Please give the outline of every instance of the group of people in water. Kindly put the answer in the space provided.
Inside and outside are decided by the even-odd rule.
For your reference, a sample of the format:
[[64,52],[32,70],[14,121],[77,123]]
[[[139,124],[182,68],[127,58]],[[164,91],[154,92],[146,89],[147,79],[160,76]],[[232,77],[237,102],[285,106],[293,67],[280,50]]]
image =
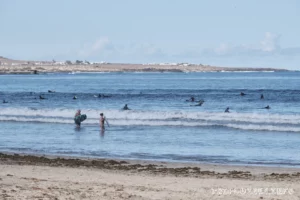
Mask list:
[[[80,127],[82,120],[83,122],[86,118],[86,115],[82,115],[81,112],[81,110],[77,110],[77,111],[74,117],[74,121],[77,127]],[[109,127],[109,124],[106,118],[103,113],[100,113],[100,117],[99,121],[101,130],[105,131],[105,122]],[[196,100],[193,96],[189,99],[185,101],[188,102],[197,102],[197,104],[191,105],[189,106],[202,106],[205,101],[201,99],[200,100]],[[98,94],[99,95],[94,95],[94,97],[103,98],[107,98],[111,97],[110,95]],[[124,110],[131,110],[126,103],[125,106],[121,109]],[[227,107],[224,112],[228,114],[230,109],[231,108]],[[44,96],[40,95],[39,98],[40,100],[47,99]],[[51,90],[48,90],[48,93],[53,93],[56,91]],[[246,95],[243,91],[242,93],[241,91],[240,96],[244,96]],[[271,108],[268,104],[264,109],[269,109]],[[260,99],[264,99],[264,95],[262,94],[261,93]],[[8,101],[4,100],[3,99],[3,103],[8,103]],[[76,95],[75,97],[74,95],[73,99],[77,99]]]
[[[204,100],[200,100],[196,101],[195,97],[192,96],[190,99],[186,100],[188,102],[197,102],[197,104],[193,105],[189,105],[192,106],[203,106],[201,105],[205,102]],[[224,112],[227,113],[231,112],[228,110],[231,108],[227,107]],[[268,104],[267,106],[262,109],[269,109],[271,108]],[[242,93],[241,91],[240,96],[244,96],[246,95],[243,91]],[[264,96],[265,95],[261,94],[260,99],[264,99]]]
[[[85,120],[86,119],[86,115],[85,114],[81,114],[81,110],[80,109],[75,113],[74,120],[74,121],[77,126],[77,128],[79,128],[81,124],[81,122]],[[101,130],[105,130],[105,122],[109,128],[109,124],[106,118],[103,113],[100,113],[100,117],[99,122]]]

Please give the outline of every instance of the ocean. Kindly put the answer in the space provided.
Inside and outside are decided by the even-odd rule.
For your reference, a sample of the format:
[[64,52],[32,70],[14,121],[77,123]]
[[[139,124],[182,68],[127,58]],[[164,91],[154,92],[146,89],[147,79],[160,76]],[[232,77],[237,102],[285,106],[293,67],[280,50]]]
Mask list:
[[[192,162],[245,165],[260,165],[300,167],[300,72],[229,72],[185,73],[83,73],[74,73],[52,73],[33,75],[0,75],[0,152],[23,153],[34,154],[102,158],[134,159],[179,162]],[[76,128],[73,118],[77,109],[81,109],[82,114],[87,114],[87,120],[83,122],[80,129]],[[100,130],[99,121],[99,113],[104,113],[110,125],[104,132]],[[202,106],[194,106],[198,103],[187,101],[193,96],[196,101],[203,100]],[[121,110],[126,103],[131,110]],[[229,107],[229,113],[223,112]],[[41,94],[45,99],[38,99]],[[4,99],[8,103],[1,103]],[[54,93],[47,92],[53,89]],[[270,109],[264,109],[269,105]],[[241,96],[242,91],[245,95]]]

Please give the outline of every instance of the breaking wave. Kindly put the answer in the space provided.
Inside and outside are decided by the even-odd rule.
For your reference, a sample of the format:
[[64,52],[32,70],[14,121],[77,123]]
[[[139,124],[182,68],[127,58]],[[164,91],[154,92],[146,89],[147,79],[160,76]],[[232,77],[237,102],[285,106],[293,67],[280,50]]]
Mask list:
[[[276,131],[291,132],[300,132],[300,115],[297,114],[293,115],[288,115],[252,113],[230,113],[179,111],[138,111],[104,110],[89,109],[81,111],[89,117],[84,123],[89,124],[99,124],[99,113],[103,112],[106,116],[110,124],[121,126],[167,126],[212,127],[223,127],[244,130]],[[0,121],[28,122],[51,123],[61,123],[70,124],[74,123],[73,118],[76,110],[70,109],[62,109],[58,108],[54,109],[43,109],[21,108],[2,108],[0,111]]]

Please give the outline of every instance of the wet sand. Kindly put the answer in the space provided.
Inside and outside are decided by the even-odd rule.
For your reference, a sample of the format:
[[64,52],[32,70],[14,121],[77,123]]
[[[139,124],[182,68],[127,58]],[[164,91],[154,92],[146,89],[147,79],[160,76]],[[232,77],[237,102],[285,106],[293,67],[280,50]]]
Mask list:
[[10,154],[0,154],[0,199],[275,199],[300,199],[300,169],[294,168],[239,166],[181,163],[173,163],[142,161],[115,160],[99,159],[89,159],[65,157],[51,157],[27,155]]

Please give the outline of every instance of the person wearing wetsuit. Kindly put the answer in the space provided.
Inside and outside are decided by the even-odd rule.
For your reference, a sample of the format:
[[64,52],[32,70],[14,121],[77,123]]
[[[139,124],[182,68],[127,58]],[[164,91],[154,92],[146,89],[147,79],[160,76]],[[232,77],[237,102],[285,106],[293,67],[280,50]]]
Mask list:
[[77,110],[77,111],[74,117],[74,121],[78,128],[79,126],[80,128],[81,122],[80,124],[80,120],[76,120],[76,116],[77,117],[81,115],[81,110]]
[[188,102],[194,102],[196,100],[194,99],[196,98],[192,97],[188,100],[185,101]]
[[127,104],[125,104],[125,107],[124,105],[123,110],[131,110],[129,109]]
[[225,113],[229,113],[229,107],[227,107],[225,111]]

